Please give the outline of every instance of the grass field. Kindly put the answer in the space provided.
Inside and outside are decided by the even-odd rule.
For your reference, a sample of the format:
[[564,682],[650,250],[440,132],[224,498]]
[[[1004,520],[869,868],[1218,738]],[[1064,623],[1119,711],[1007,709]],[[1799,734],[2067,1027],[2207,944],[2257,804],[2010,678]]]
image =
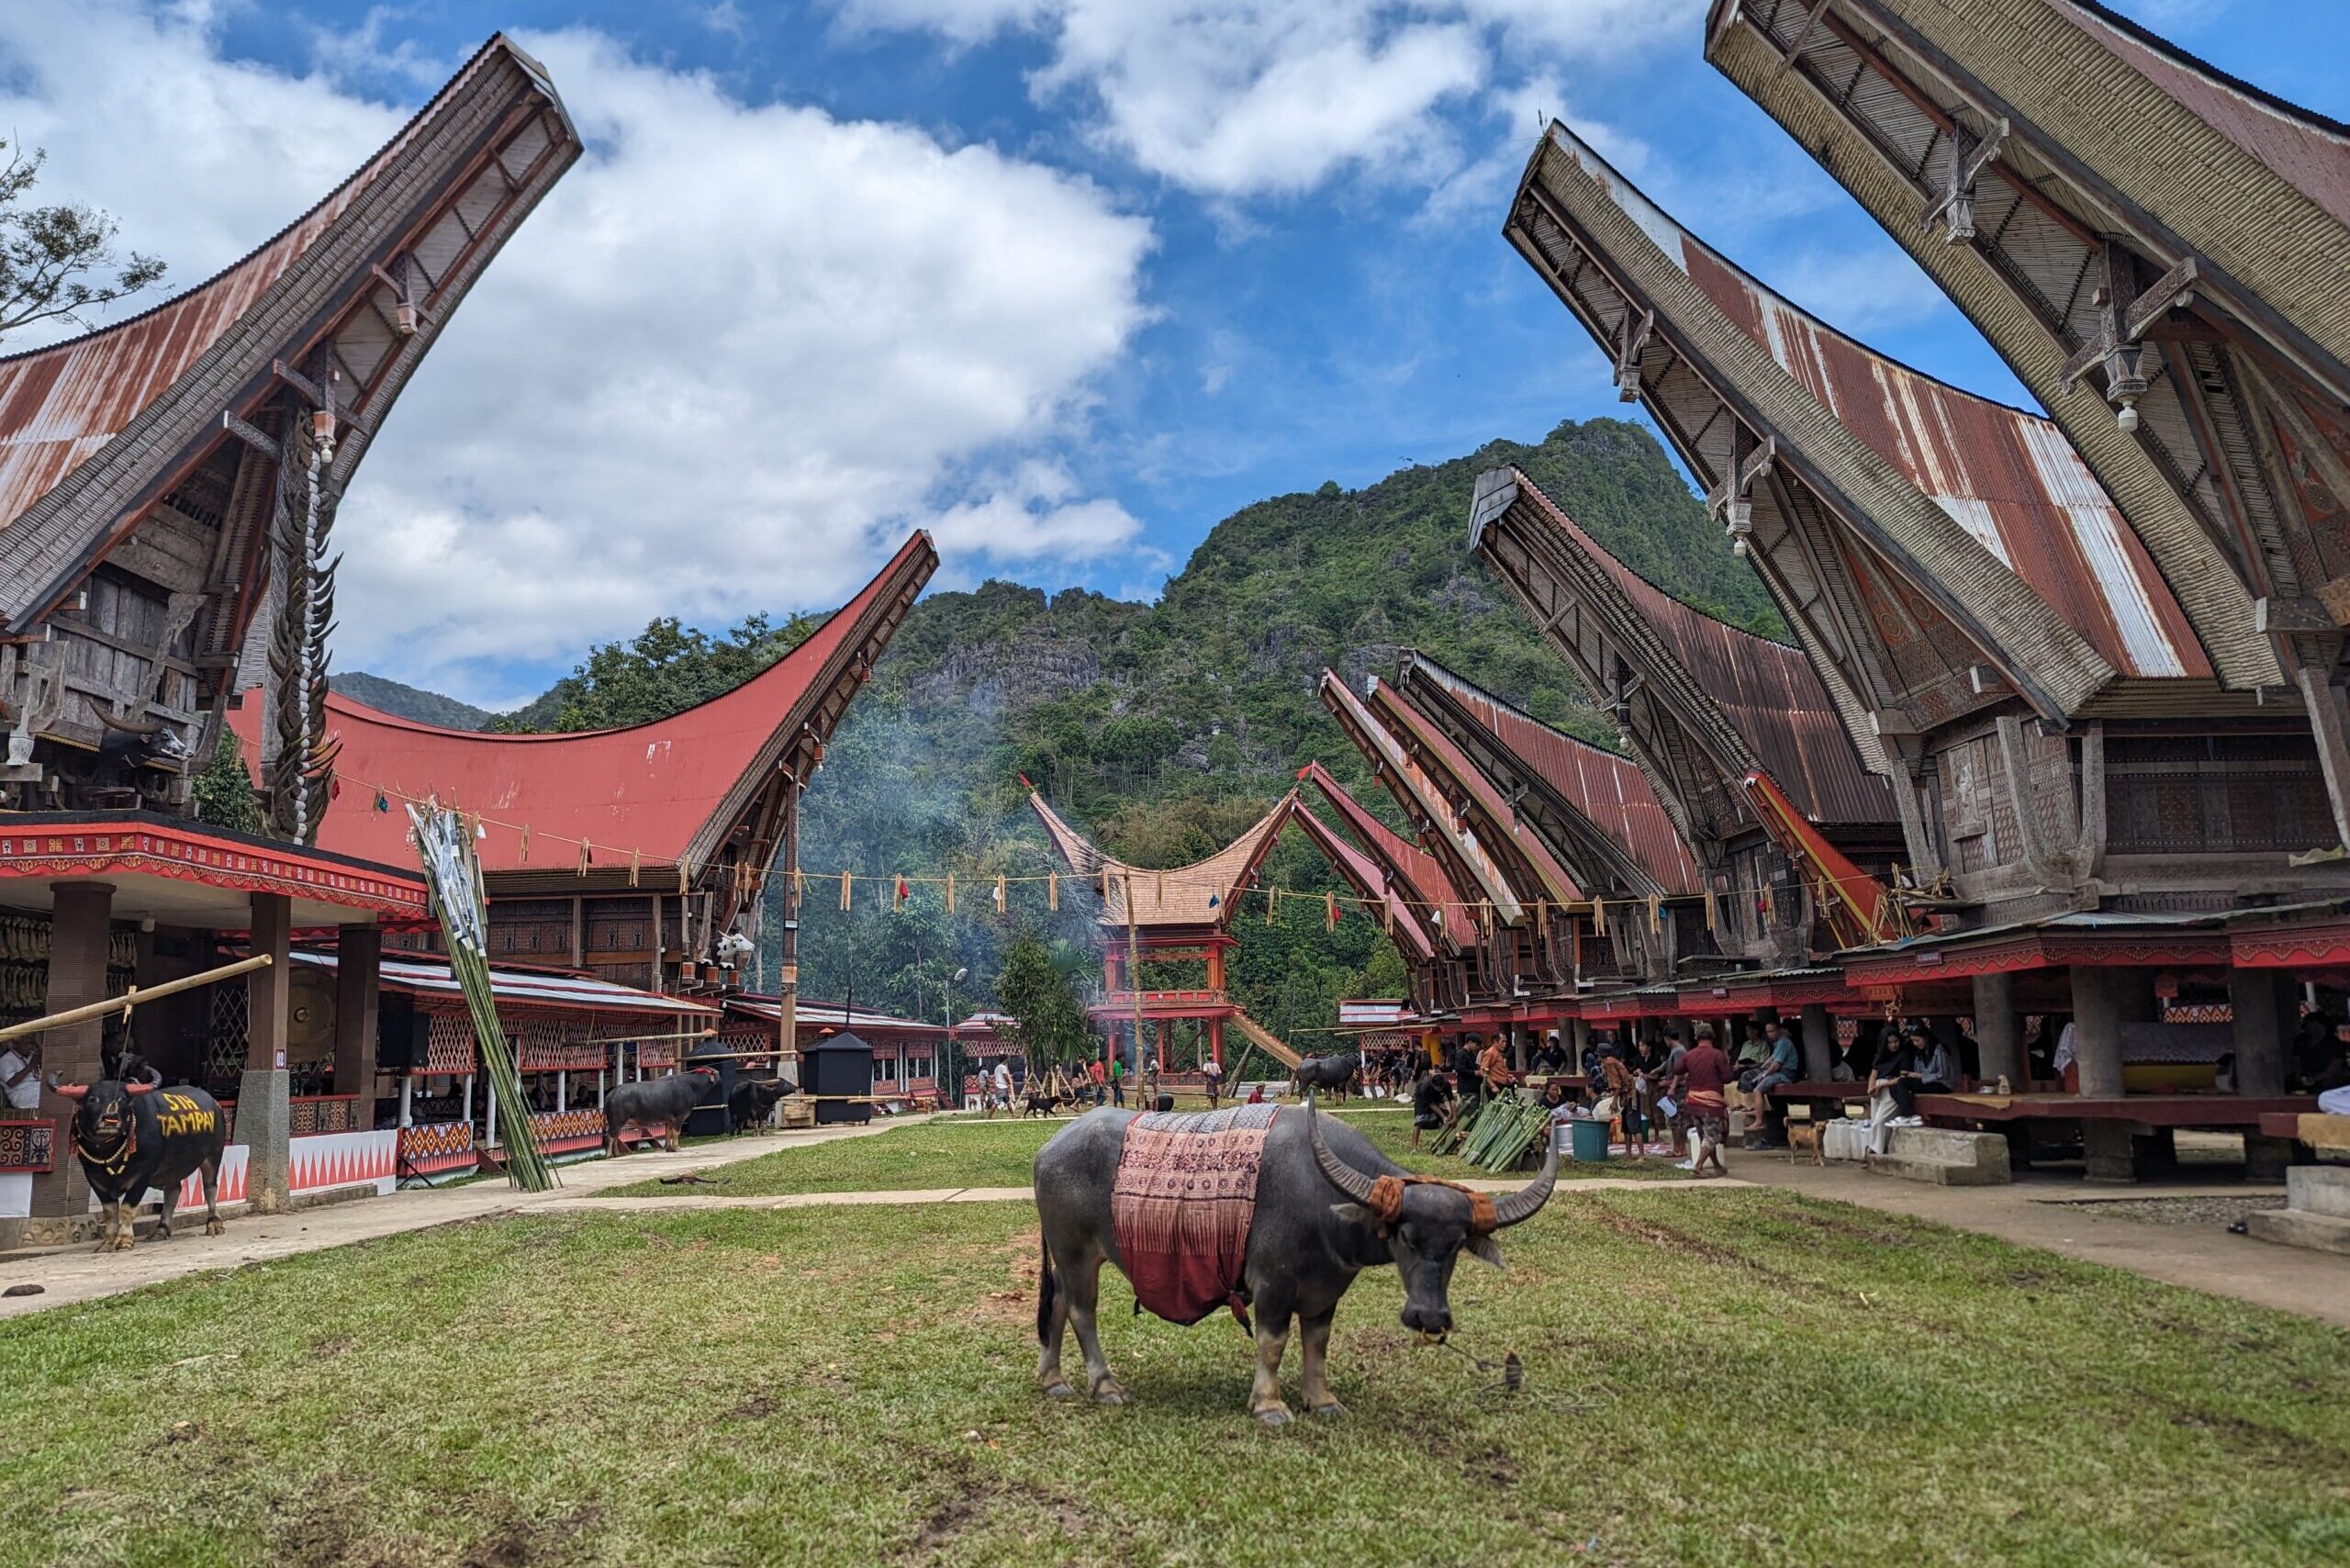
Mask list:
[[[784,1148],[771,1155],[706,1170],[708,1184],[666,1185],[654,1180],[611,1190],[610,1196],[746,1196],[814,1193],[1024,1186],[1030,1183],[1035,1153],[1068,1122],[1039,1119],[955,1120],[912,1123],[867,1137]],[[1409,1112],[1399,1106],[1337,1112],[1406,1169],[1451,1179],[1487,1178],[1492,1174],[1460,1159],[1411,1153]],[[1660,1155],[1643,1163],[1611,1161],[1602,1167],[1561,1163],[1562,1179],[1613,1175],[1686,1180]]]
[[1123,1283],[1104,1283],[1104,1343],[1136,1402],[1120,1410],[1049,1404],[1032,1389],[1035,1222],[1027,1206],[566,1215],[455,1226],[190,1281],[0,1325],[0,1564],[448,1564],[854,1563],[1545,1564],[2308,1564],[2350,1562],[2350,1420],[2339,1331],[1981,1238],[1771,1192],[1566,1192],[1507,1238],[1510,1273],[1465,1263],[1454,1282],[1460,1348],[1494,1361],[1516,1350],[1528,1382],[1515,1395],[1458,1352],[1408,1342],[1393,1275],[1364,1276],[1340,1311],[1331,1377],[1351,1415],[1266,1431],[1244,1414],[1249,1350],[1227,1320],[1182,1329],[1126,1312]]

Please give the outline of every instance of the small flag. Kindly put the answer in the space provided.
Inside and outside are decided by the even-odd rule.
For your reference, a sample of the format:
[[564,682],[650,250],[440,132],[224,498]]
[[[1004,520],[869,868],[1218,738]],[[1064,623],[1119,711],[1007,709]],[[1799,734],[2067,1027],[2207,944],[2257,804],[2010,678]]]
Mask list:
[[946,876],[945,896],[946,913],[953,913],[956,910],[956,876],[951,870]]
[[374,811],[383,813],[388,813],[390,810],[390,803],[386,792],[379,789],[374,793],[373,805]]
[[475,835],[477,841],[487,841],[489,836],[487,824],[477,816],[475,820]]
[[1212,893],[1208,902],[1208,908],[1213,909],[1219,907],[1222,901],[1221,894]]
[[1048,872],[1047,880],[1048,910],[1058,912],[1060,906],[1058,872]]
[[838,902],[838,908],[843,911],[851,911],[853,901],[852,874],[845,870],[841,874]]
[[795,866],[792,872],[793,883],[793,901],[795,904],[804,902],[806,888],[806,874],[803,868]]
[[584,876],[592,865],[591,846],[583,838],[579,844],[578,872]]
[[895,908],[902,908],[910,897],[910,886],[904,876],[901,874],[895,878],[893,890]]
[[1340,917],[1335,892],[1326,892],[1326,930],[1336,931]]
[[1158,907],[1163,907],[1165,880],[1163,874],[1155,879],[1155,898]]
[[1652,891],[1649,900],[1649,919],[1651,934],[1661,934],[1661,896]]
[[1595,899],[1594,905],[1595,929],[1597,935],[1604,937],[1607,935],[1606,911],[1606,902],[1601,899]]
[[1710,933],[1717,931],[1718,916],[1716,890],[1709,885],[1705,890],[1705,924],[1707,931]]
[[628,885],[633,887],[639,885],[641,867],[641,851],[632,847],[630,856]]
[[531,825],[526,823],[520,828],[520,863],[527,864],[529,859],[532,833]]

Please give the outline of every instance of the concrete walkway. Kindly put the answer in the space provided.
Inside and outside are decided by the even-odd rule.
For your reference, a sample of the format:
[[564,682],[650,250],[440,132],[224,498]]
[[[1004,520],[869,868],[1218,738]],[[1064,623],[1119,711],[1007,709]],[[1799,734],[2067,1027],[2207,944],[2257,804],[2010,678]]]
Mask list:
[[2245,1184],[2143,1184],[2119,1188],[2093,1186],[2070,1177],[2025,1175],[2010,1186],[1947,1188],[1868,1172],[1849,1164],[1791,1163],[1781,1154],[1731,1151],[1729,1161],[1735,1175],[1750,1182],[1915,1217],[2132,1271],[2148,1278],[2350,1327],[2350,1258],[2273,1244],[2230,1233],[2219,1223],[2151,1223],[2113,1212],[2116,1204],[2188,1197],[2267,1198],[2284,1207],[2284,1188]]
[[143,1239],[129,1252],[98,1252],[88,1243],[15,1253],[0,1264],[0,1290],[24,1283],[41,1286],[39,1294],[0,1298],[0,1319],[129,1292],[145,1285],[210,1271],[220,1271],[415,1230],[500,1215],[574,1206],[605,1190],[667,1175],[723,1166],[794,1147],[878,1135],[923,1118],[901,1118],[867,1125],[795,1130],[693,1145],[676,1153],[656,1150],[562,1166],[562,1186],[543,1193],[520,1193],[498,1176],[440,1190],[418,1188],[268,1215],[250,1215],[241,1204],[224,1206],[225,1235],[206,1237],[201,1208],[181,1210],[176,1234],[168,1240]]

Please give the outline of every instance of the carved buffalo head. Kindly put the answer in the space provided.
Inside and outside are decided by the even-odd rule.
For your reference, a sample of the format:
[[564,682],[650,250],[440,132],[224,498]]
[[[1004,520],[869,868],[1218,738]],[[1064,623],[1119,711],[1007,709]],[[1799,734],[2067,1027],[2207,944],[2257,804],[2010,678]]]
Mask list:
[[1406,1300],[1402,1320],[1406,1328],[1440,1335],[1452,1327],[1448,1289],[1455,1262],[1464,1249],[1498,1269],[1505,1263],[1494,1233],[1531,1217],[1545,1204],[1555,1184],[1559,1160],[1554,1143],[1537,1179],[1516,1193],[1494,1196],[1473,1193],[1451,1183],[1390,1173],[1372,1175],[1357,1170],[1329,1148],[1322,1135],[1316,1110],[1308,1101],[1308,1130],[1315,1159],[1325,1178],[1349,1201],[1332,1206],[1341,1219],[1369,1227],[1385,1245],[1404,1282]]

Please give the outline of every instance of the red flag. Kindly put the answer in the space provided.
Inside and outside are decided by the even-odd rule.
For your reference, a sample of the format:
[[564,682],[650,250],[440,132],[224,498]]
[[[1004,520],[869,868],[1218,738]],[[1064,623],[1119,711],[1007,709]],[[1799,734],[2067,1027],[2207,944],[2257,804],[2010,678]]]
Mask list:
[[901,874],[895,879],[895,902],[901,907],[910,898],[910,887],[906,879]]

